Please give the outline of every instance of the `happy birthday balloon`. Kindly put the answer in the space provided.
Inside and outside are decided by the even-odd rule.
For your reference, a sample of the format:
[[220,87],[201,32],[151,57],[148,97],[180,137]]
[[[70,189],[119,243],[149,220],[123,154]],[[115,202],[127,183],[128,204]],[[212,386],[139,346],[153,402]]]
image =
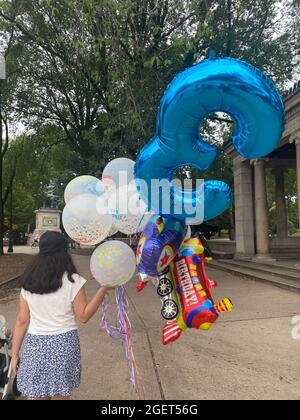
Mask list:
[[118,286],[123,285],[129,281],[133,276],[135,272],[135,255],[132,249],[126,244],[120,241],[112,240],[113,241],[108,241],[100,245],[94,252],[90,261],[90,269],[93,276],[102,286]]
[[85,245],[95,245],[103,241],[108,235],[112,225],[112,216],[108,213],[100,215],[97,211],[96,205],[97,201],[97,196],[90,194],[84,194],[75,197],[68,202],[65,207],[63,212],[62,219],[63,225],[66,232],[75,242]]
[[70,181],[65,190],[64,199],[66,204],[73,198],[79,195],[86,194],[92,194],[97,196],[101,195],[104,191],[103,185],[101,181],[95,177],[87,175],[83,175],[75,178]]

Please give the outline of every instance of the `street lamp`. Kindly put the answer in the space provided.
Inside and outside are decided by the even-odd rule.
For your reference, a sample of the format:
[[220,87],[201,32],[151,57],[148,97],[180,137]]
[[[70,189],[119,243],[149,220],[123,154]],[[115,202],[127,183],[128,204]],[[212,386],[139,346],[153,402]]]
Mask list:
[[[2,87],[3,81],[6,77],[6,71],[5,60],[4,56],[0,54],[0,126],[1,146],[2,144],[2,119],[1,115],[2,107]],[[0,204],[0,255],[4,254],[3,253],[3,205],[2,196],[0,199],[1,203]]]

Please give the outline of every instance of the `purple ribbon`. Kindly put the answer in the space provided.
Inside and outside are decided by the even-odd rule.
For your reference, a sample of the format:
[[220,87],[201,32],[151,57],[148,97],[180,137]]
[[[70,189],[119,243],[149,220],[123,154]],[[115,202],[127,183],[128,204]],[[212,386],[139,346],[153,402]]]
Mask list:
[[126,359],[130,375],[130,381],[132,387],[140,399],[145,399],[145,392],[144,387],[139,369],[135,361],[132,345],[132,330],[130,321],[128,315],[128,301],[125,294],[125,290],[124,286],[118,286],[115,290],[116,301],[117,305],[117,318],[115,327],[108,322],[107,317],[109,306],[109,297],[105,298],[102,304],[102,308],[101,324],[100,329],[106,331],[110,337],[122,341]]

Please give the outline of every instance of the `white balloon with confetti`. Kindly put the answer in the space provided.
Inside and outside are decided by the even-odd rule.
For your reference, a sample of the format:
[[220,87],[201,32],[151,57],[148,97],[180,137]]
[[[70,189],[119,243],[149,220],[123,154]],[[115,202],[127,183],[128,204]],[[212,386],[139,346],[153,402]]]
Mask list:
[[114,218],[113,221],[112,226],[109,232],[108,237],[109,238],[113,236],[117,233],[119,232],[119,231],[114,222]]
[[90,269],[93,276],[102,286],[118,286],[126,284],[134,275],[136,266],[135,259],[135,255],[132,249],[125,243],[121,241],[113,240],[102,243],[94,252],[90,261]]
[[86,194],[91,194],[97,196],[102,195],[104,191],[104,187],[102,182],[94,176],[87,175],[83,175],[75,178],[69,182],[65,190],[64,199],[66,204],[73,198],[79,195]]
[[97,201],[97,196],[90,194],[82,194],[71,199],[66,205],[63,212],[62,219],[63,225],[66,232],[74,241],[83,245],[88,245],[90,246],[98,244],[108,237],[108,235],[112,226],[112,217],[110,213],[102,214],[100,215],[97,211],[96,205]]
[[143,231],[151,216],[151,213],[147,212],[147,206],[140,196],[133,181],[129,185],[123,186],[116,190],[110,197],[108,201],[108,206],[111,212],[113,219],[113,223],[119,231],[127,235],[132,235]]

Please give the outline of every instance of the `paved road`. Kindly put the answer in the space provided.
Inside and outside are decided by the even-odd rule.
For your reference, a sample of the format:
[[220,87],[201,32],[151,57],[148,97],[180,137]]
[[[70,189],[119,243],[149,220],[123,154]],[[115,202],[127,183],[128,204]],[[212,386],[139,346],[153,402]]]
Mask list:
[[[137,362],[140,367],[148,399],[300,399],[300,340],[292,340],[292,327],[291,320],[294,315],[300,314],[299,295],[267,285],[233,276],[219,271],[209,270],[210,277],[218,281],[219,286],[214,293],[216,299],[226,296],[231,297],[235,305],[234,312],[225,315],[209,332],[188,331],[176,342],[164,348],[161,343],[161,332],[163,325],[160,315],[160,302],[153,287],[149,286],[140,294],[136,294],[133,281],[126,287],[130,302],[130,317],[132,322],[134,350]],[[121,345],[99,330],[99,316],[95,317],[89,324],[79,327],[82,342],[83,372],[82,386],[74,395],[74,399],[136,399],[135,394],[131,390],[126,366]],[[17,309],[16,294],[5,301],[0,301],[0,312],[5,314],[13,323]],[[82,273],[89,277],[88,270],[88,257],[75,257]],[[95,281],[90,281],[87,288],[89,296],[95,292],[97,285]]]

